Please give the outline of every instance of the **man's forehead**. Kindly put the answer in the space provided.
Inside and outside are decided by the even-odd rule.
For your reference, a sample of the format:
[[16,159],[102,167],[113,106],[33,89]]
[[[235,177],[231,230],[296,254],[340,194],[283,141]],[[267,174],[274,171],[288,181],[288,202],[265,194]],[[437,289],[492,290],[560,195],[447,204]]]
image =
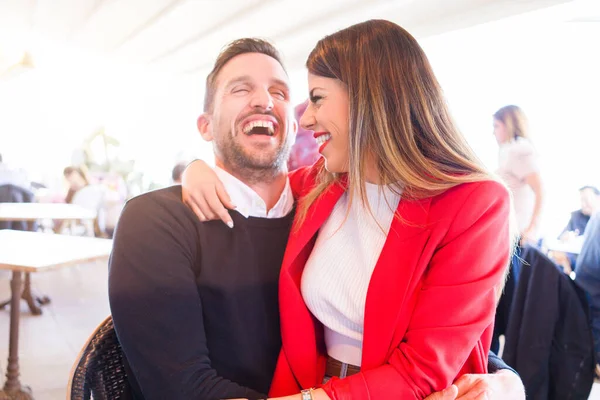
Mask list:
[[267,81],[277,84],[283,84],[289,87],[289,79],[281,64],[275,59],[267,55],[260,53],[244,53],[233,58],[224,65],[217,77],[217,84],[220,86],[226,86],[235,81]]

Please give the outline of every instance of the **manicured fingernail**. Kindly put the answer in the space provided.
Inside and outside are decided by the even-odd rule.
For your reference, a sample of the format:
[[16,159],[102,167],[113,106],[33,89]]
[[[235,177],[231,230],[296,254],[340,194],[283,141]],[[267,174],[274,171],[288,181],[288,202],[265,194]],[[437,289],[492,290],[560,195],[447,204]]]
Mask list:
[[232,221],[228,221],[230,222],[227,222],[227,226],[230,228],[233,228],[234,227],[234,223]]

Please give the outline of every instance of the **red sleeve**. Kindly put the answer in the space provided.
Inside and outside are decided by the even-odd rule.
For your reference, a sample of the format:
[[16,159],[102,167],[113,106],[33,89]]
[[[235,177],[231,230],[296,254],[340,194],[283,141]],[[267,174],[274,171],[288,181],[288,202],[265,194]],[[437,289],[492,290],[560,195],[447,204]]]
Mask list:
[[422,286],[405,335],[400,345],[393,352],[385,365],[342,379],[333,379],[323,387],[331,399],[367,399],[371,400],[396,399],[422,399],[434,391],[443,389],[454,380],[474,349],[481,356],[470,373],[485,373],[489,338],[482,340],[485,331],[493,324],[496,302],[496,291],[502,283],[504,273],[508,265],[510,248],[509,227],[510,200],[507,190],[497,182],[485,182],[477,185],[464,201],[462,206],[452,220],[447,232],[436,249],[422,278]]

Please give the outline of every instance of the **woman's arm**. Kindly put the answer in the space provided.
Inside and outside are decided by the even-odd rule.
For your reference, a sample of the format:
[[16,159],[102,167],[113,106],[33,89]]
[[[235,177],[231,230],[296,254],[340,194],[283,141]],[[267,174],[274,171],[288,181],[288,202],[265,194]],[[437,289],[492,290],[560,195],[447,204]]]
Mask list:
[[227,210],[236,208],[235,204],[233,204],[224,186],[213,169],[202,160],[195,160],[187,166],[182,175],[182,200],[198,217],[202,222],[206,221],[220,219],[229,227],[233,227],[233,222]]
[[[220,219],[231,228],[233,227],[233,222],[229,214],[228,209],[232,210],[236,208],[223,184],[213,169],[208,164],[201,160],[195,160],[187,166],[182,175],[182,199],[185,204],[189,206],[202,222]],[[307,187],[307,181],[312,172],[312,167],[305,167],[288,173],[290,181],[290,186],[296,200]]]
[[542,180],[539,172],[534,172],[525,177],[525,181],[533,190],[535,197],[534,207],[532,217],[528,226],[522,234],[522,241],[535,241],[535,232],[538,228],[543,206],[544,197]]

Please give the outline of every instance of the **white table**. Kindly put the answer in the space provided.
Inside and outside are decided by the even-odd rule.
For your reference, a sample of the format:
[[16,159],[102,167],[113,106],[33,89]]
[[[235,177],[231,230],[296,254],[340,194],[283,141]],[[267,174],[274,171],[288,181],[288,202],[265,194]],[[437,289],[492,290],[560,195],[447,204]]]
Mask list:
[[54,203],[0,203],[0,221],[36,221],[42,219],[67,220],[94,220],[97,216],[96,212],[74,204]]
[[[0,203],[0,221],[24,221],[33,222],[45,219],[72,221],[82,220],[87,221],[93,226],[93,222],[97,216],[96,212],[78,205],[61,203]],[[31,284],[31,275],[26,271],[25,278],[24,289],[22,294],[23,298],[27,303],[33,315],[42,315],[42,310],[40,307],[50,302],[49,296],[37,296],[32,293]],[[5,307],[10,303],[10,299],[0,304],[0,309]]]
[[4,390],[0,390],[0,399],[33,399],[30,389],[21,385],[19,378],[18,347],[20,308],[20,302],[22,286],[22,274],[40,272],[69,266],[91,261],[108,259],[112,248],[112,240],[94,238],[10,230],[0,230],[0,269],[12,271],[11,287],[9,352]]
[[559,252],[576,254],[576,255],[580,254],[583,244],[584,240],[584,236],[580,235],[573,238],[567,241],[563,241],[558,239],[545,240],[543,244],[548,250]]

